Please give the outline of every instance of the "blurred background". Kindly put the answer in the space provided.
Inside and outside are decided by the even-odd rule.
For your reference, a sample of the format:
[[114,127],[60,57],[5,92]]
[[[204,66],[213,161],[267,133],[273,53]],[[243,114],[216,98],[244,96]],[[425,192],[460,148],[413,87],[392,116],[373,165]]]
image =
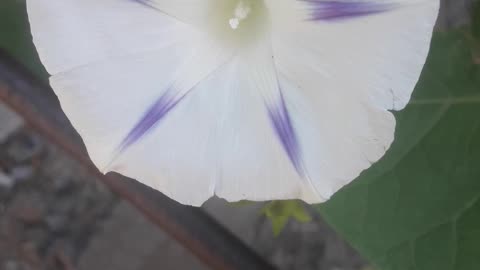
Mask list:
[[[189,237],[203,241],[214,241],[207,235],[218,235],[222,237],[225,232],[215,226],[205,228],[196,223],[196,219],[180,221],[179,228],[168,227],[169,222],[145,213],[132,206],[131,202],[143,194],[163,213],[162,206],[170,209],[165,217],[174,220],[183,219],[175,215],[181,207],[138,184],[132,183],[138,190],[134,193],[119,192],[101,180],[59,143],[51,140],[25,117],[15,113],[11,105],[0,103],[0,270],[48,269],[57,270],[88,270],[113,269],[117,270],[178,269],[209,269],[213,266],[205,264],[209,259],[190,252],[196,241],[178,243],[179,232],[175,233],[175,229],[190,231]],[[213,198],[205,204],[202,211],[235,237],[227,239],[245,244],[242,250],[250,250],[236,253],[235,248],[225,250],[233,258],[257,254],[259,259],[272,264],[276,269],[327,270],[362,270],[373,269],[368,262],[364,259],[327,225],[315,208],[298,202],[246,203],[229,204],[222,200]],[[45,117],[61,127],[64,136],[78,142],[78,138],[63,117],[57,115],[59,109],[54,97],[46,84],[48,76],[39,62],[31,40],[26,14],[24,0],[0,0],[0,86],[18,89],[20,95],[42,111],[53,111]],[[463,0],[444,0],[437,26],[438,32],[461,27],[470,24],[471,1]],[[222,244],[209,243],[205,249],[213,248],[221,249]],[[36,99],[31,93],[36,93],[40,98]],[[189,215],[189,209],[184,214]]]

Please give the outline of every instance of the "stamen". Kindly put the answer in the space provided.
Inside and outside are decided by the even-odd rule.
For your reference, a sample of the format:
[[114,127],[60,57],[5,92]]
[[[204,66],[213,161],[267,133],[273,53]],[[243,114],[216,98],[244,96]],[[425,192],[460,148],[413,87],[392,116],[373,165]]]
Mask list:
[[229,23],[230,27],[234,30],[238,28],[242,20],[246,19],[250,13],[251,9],[250,5],[245,3],[244,1],[240,1],[235,8],[234,13],[234,17],[229,19]]

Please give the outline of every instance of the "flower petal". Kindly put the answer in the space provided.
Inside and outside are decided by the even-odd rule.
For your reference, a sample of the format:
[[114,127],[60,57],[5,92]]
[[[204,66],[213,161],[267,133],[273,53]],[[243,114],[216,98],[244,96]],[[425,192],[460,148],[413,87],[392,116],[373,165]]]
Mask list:
[[238,56],[237,63],[236,79],[229,90],[229,98],[225,106],[225,123],[222,129],[222,156],[220,160],[220,176],[215,189],[215,194],[230,201],[243,200],[263,200],[300,198],[309,202],[320,202],[325,200],[312,184],[304,169],[303,162],[302,150],[297,139],[295,122],[290,121],[289,107],[283,98],[272,57],[269,40],[261,40]]
[[118,149],[119,153],[124,152],[128,147],[132,145],[143,137],[143,136],[169,113],[186,95],[180,96],[171,88],[168,88],[162,95],[147,111],[139,121],[135,125],[129,132],[127,136],[121,142]]
[[[111,169],[136,179],[185,204],[199,205],[214,194],[232,201],[241,199],[260,200],[300,198],[309,202],[322,202],[382,156],[393,140],[395,121],[388,109],[402,109],[407,103],[425,60],[432,29],[438,10],[438,0],[397,0],[403,7],[371,16],[355,16],[355,20],[341,20],[333,25],[311,20],[307,2],[294,0],[266,0],[272,20],[272,40],[262,41],[258,48],[251,48],[230,63],[227,68],[218,69],[229,52],[217,47],[196,47],[204,42],[203,35],[190,26],[176,21],[172,16],[191,23],[204,20],[204,8],[209,7],[204,1],[182,0],[154,0],[156,9],[150,8],[134,0],[83,0],[27,0],[34,39],[42,59],[50,73],[54,74],[51,81],[64,110],[84,140],[91,157],[98,167]],[[195,2],[203,8],[199,11],[188,5]]]
[[301,152],[294,127],[290,117],[290,114],[285,102],[284,95],[278,81],[278,76],[273,59],[273,53],[269,45],[271,41],[267,38],[260,41],[247,52],[243,57],[247,63],[248,67],[247,75],[250,82],[250,88],[255,89],[263,97],[265,105],[266,112],[269,116],[272,125],[271,125],[276,134],[278,140],[282,145],[293,166],[296,170],[300,177],[304,177],[304,170],[302,162]]
[[[178,51],[178,46],[171,46],[163,50],[95,63],[53,76],[51,83],[59,97],[63,109],[84,140],[91,158],[99,168],[119,172],[157,189],[177,200],[187,204],[199,205],[213,194],[212,187],[216,172],[216,145],[218,141],[215,136],[216,116],[222,113],[218,109],[217,100],[211,97],[222,91],[220,80],[210,78],[220,65],[214,66],[215,62],[222,63],[215,52],[222,51],[215,47],[197,54],[200,58],[190,58],[188,53]],[[155,112],[149,110],[158,98],[170,94],[173,88],[182,99],[165,116],[165,108]],[[207,86],[216,87],[211,90],[200,86],[205,82],[214,81]],[[180,81],[177,72],[184,75]],[[212,61],[195,61],[204,58]],[[147,116],[152,116],[151,120],[146,120]],[[192,43],[198,44],[199,40]]]
[[132,1],[104,0],[27,0],[28,13],[34,42],[40,57],[48,72],[52,75],[91,63],[107,59],[155,50],[169,45],[190,39],[195,34],[191,28],[151,9]]
[[274,105],[267,105],[268,112],[274,128],[286,152],[295,168],[301,177],[305,177],[304,173],[301,158],[301,152],[298,141],[291,119],[290,114],[286,106],[283,94],[279,91]]
[[116,156],[124,152],[130,146],[140,139],[159,122],[183,99],[194,89],[197,84],[205,79],[217,69],[223,66],[231,57],[233,52],[232,51],[217,47],[207,41],[203,46],[196,44],[199,48],[194,51],[192,57],[188,57],[186,62],[176,70],[176,74],[171,84],[159,98],[148,109],[122,141],[118,147]]
[[212,7],[221,3],[217,1],[213,0],[177,0],[173,1],[169,0],[123,0],[126,1],[134,1],[154,9],[170,16],[181,21],[189,24],[193,26],[198,26],[205,23],[209,18],[212,14],[211,13]]
[[222,68],[217,70],[210,76],[195,86],[188,95],[183,98],[169,114],[146,135],[131,146],[117,158],[110,168],[115,171],[144,183],[160,191],[166,195],[184,204],[198,206],[214,195],[219,169],[220,148],[219,144],[220,138],[218,115],[222,115],[222,103],[225,99],[225,75],[228,71]]
[[[248,83],[246,72],[239,71],[235,62],[198,82],[207,75],[214,65],[207,65],[222,48],[209,48],[197,54],[201,58],[191,58],[192,46],[199,45],[199,34],[151,9],[132,1],[52,0],[48,1],[29,1],[30,18],[36,43],[45,64],[53,75],[50,81],[65,112],[83,139],[91,158],[99,168],[113,170],[138,180],[185,204],[199,205],[215,193],[231,201],[245,199],[259,200],[302,197],[306,200],[319,201],[309,188],[305,187],[275,131],[264,100],[255,87]],[[165,103],[161,96],[185,97]],[[120,28],[130,23],[133,28],[127,28],[129,36]],[[59,18],[50,14],[66,14]],[[150,24],[149,20],[159,20]],[[130,18],[124,22],[119,19]]]
[[296,126],[297,134],[303,153],[305,166],[313,182],[324,196],[328,197],[356,177],[365,169],[382,157],[393,140],[395,121],[393,116],[388,110],[399,110],[405,107],[420,75],[428,52],[432,31],[438,12],[439,3],[435,0],[428,1],[397,1],[405,6],[385,13],[329,24],[308,20],[308,13],[288,19],[289,25],[275,19],[273,26],[274,52],[276,65],[281,75],[280,84],[287,102],[290,106],[291,117]]
[[303,0],[310,5],[310,12],[311,16],[310,19],[316,21],[318,20],[331,21],[356,18],[357,17],[366,16],[389,11],[398,6],[393,2],[374,0]]
[[[280,93],[275,79],[275,71],[270,64],[266,66],[263,58],[241,56],[232,64],[235,68],[230,84],[224,89],[227,93],[220,120],[220,128],[219,145],[220,149],[218,177],[215,186],[215,194],[230,201],[249,200],[259,201],[277,199],[289,199],[300,198],[311,203],[324,201],[310,186],[307,178],[303,177],[301,150],[296,145],[294,122],[289,126],[284,115],[279,115],[281,110],[289,111],[288,104],[282,104],[277,102]],[[271,61],[271,55],[264,55]]]

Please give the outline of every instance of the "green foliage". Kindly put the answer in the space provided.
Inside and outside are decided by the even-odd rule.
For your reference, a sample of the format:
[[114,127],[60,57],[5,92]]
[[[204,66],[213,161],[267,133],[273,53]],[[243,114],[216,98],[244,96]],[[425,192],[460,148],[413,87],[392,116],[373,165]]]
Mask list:
[[5,50],[33,72],[40,78],[48,78],[47,74],[40,62],[32,41],[32,38],[30,33],[26,10],[25,1],[11,0],[0,0],[0,49]]
[[480,39],[480,1],[478,0],[473,3],[472,16],[472,34],[478,39]]
[[429,58],[410,104],[404,111],[396,113],[398,123],[395,143],[384,158],[360,176],[357,180],[337,194],[328,202],[317,207],[326,219],[362,253],[382,270],[480,270],[480,75],[480,66],[473,61],[471,48],[463,32],[435,33]]
[[472,15],[472,19],[471,34],[469,34],[469,41],[471,45],[472,49],[472,53],[474,60],[477,64],[480,64],[480,0],[478,0],[473,3]]
[[289,220],[292,219],[303,223],[311,221],[311,217],[304,207],[302,203],[298,201],[294,200],[288,201],[274,201],[269,203],[264,207],[262,211],[270,220],[272,224],[272,228],[275,236],[279,235]]

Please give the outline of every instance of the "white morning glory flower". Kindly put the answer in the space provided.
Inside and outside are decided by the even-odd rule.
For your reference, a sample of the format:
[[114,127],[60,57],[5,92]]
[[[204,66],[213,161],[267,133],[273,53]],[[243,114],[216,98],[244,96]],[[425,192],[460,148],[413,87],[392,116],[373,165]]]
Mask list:
[[199,205],[214,195],[233,201],[241,200],[302,199],[310,203],[323,202],[384,155],[394,138],[395,120],[390,110],[400,110],[406,106],[424,65],[439,5],[437,0],[27,0],[28,10],[34,41],[44,65],[52,76],[51,83],[67,115],[84,140],[91,158],[101,171],[115,171],[140,181],[185,204]]

